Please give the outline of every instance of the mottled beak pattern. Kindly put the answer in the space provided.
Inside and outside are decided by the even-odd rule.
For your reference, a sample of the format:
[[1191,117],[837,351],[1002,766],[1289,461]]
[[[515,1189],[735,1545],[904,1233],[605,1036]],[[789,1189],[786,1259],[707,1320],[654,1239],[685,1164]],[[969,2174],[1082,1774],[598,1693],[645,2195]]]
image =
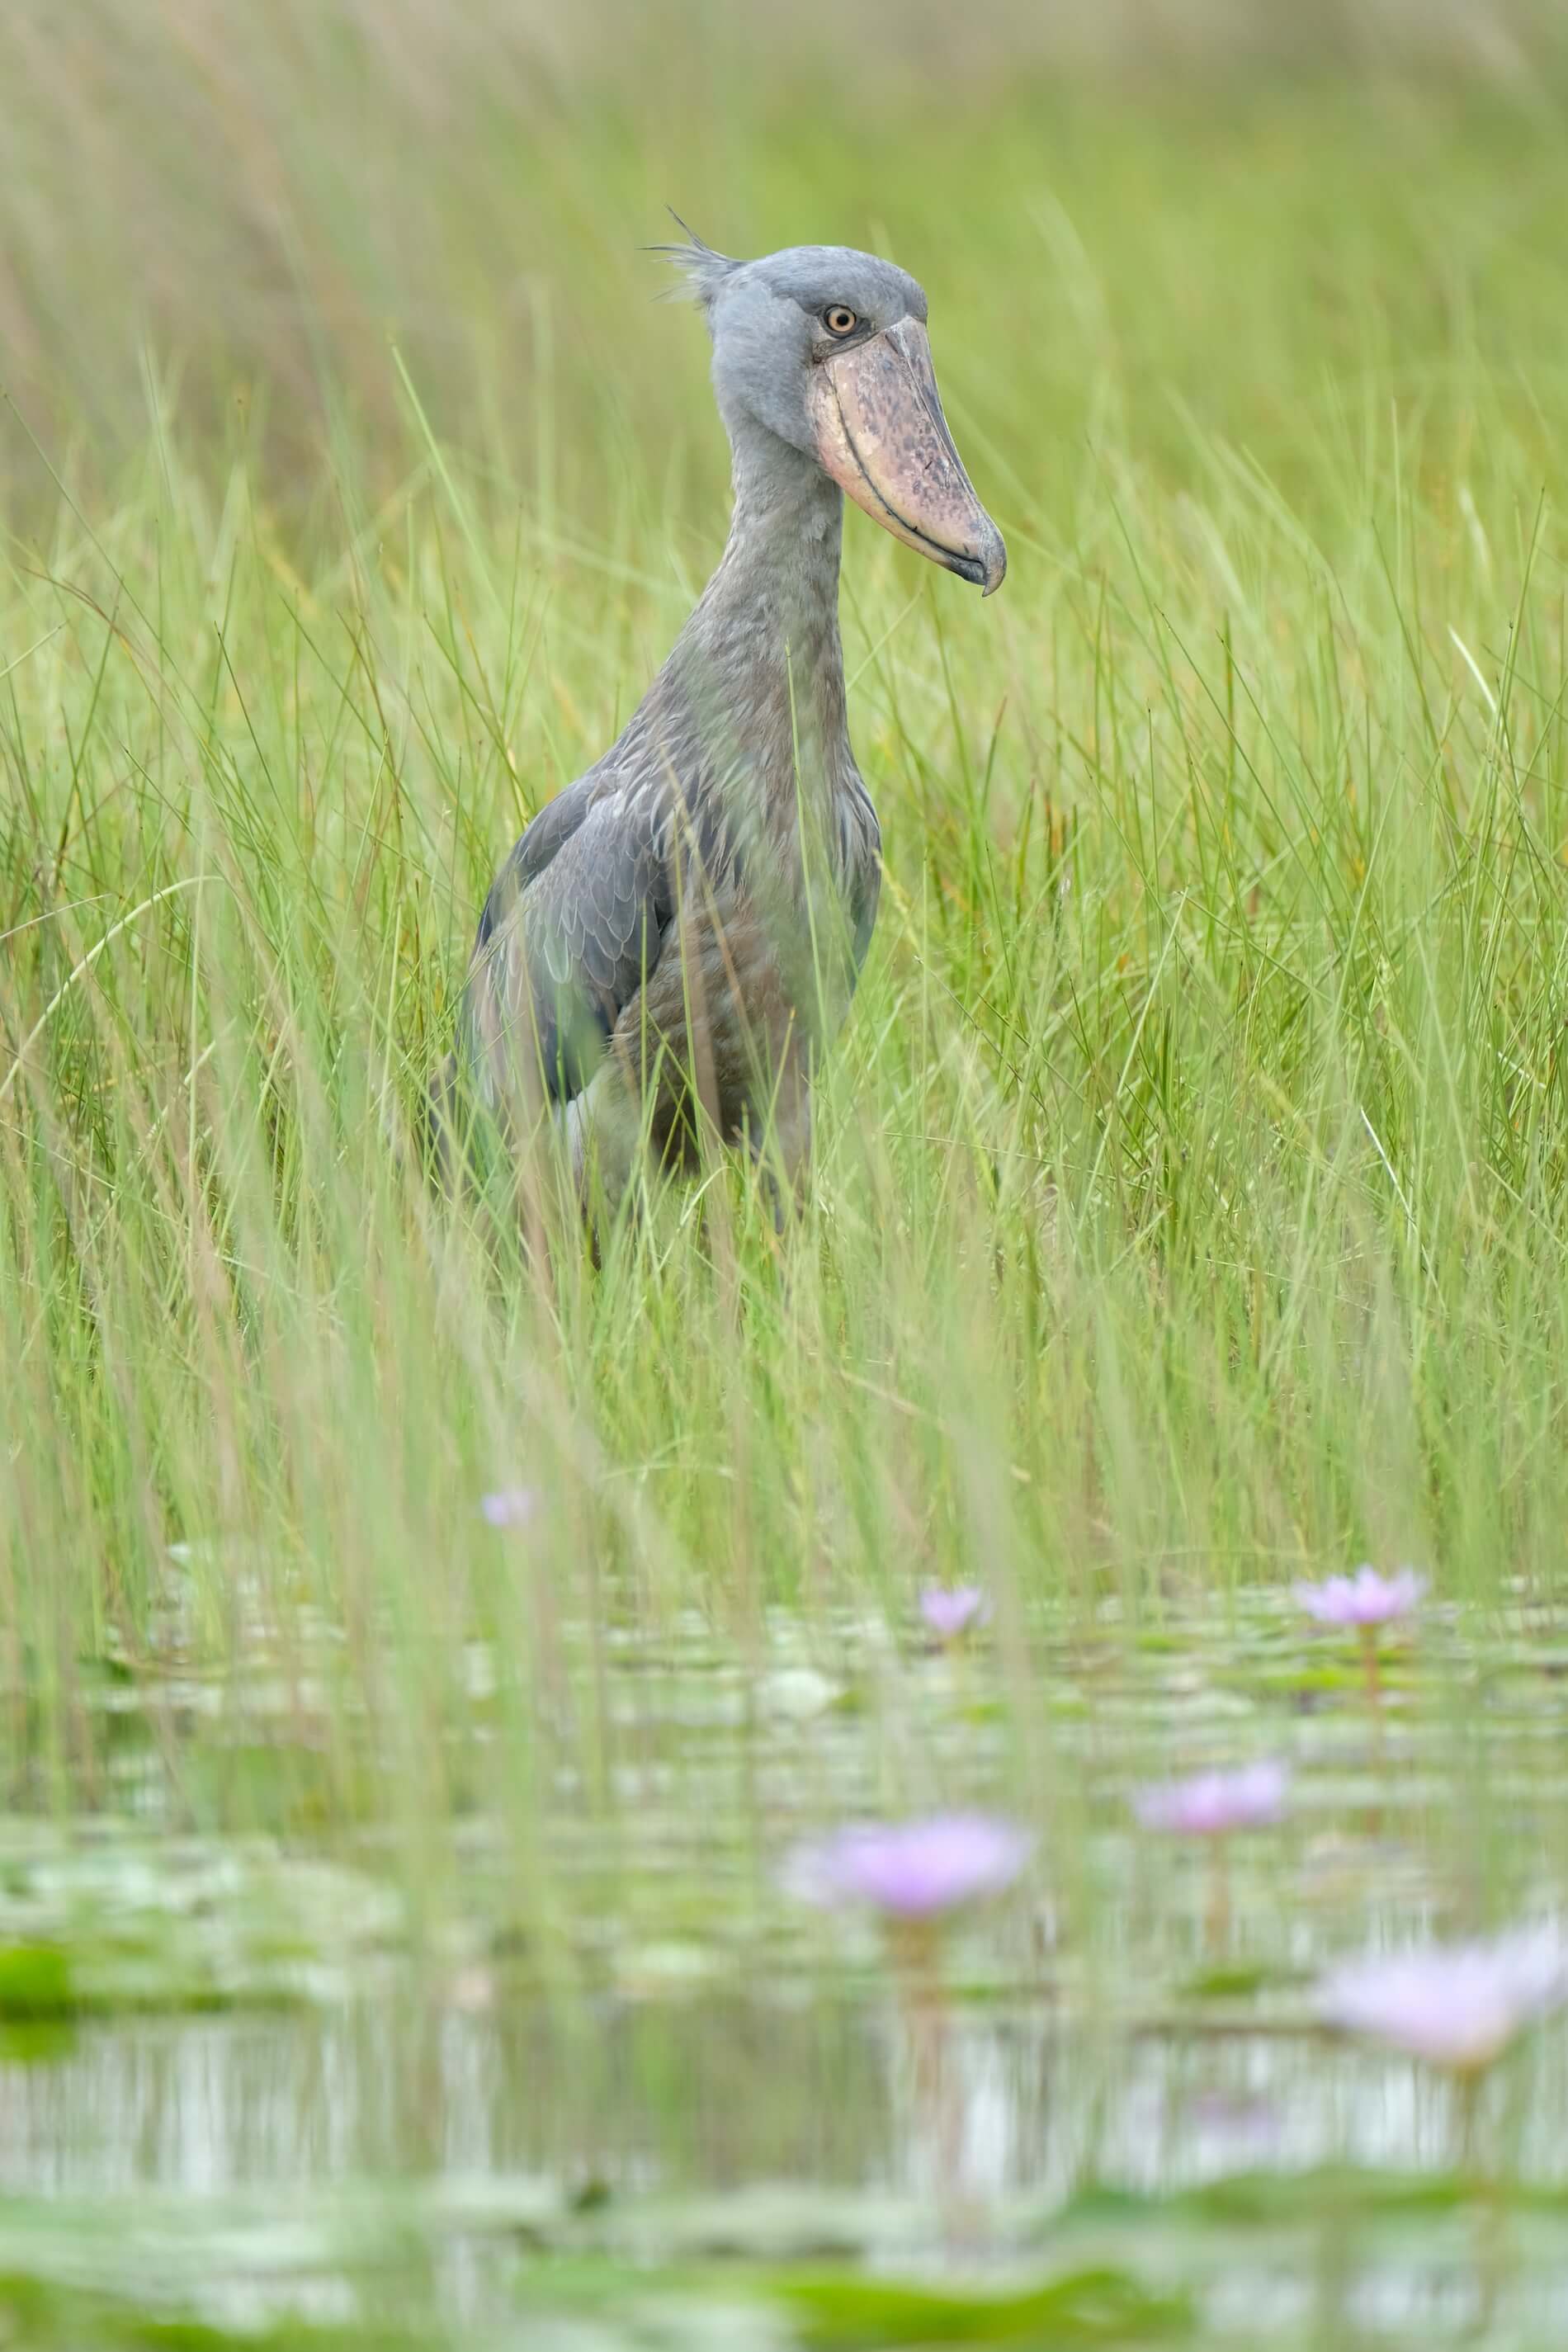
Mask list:
[[991,594],[1005,578],[1006,557],[1002,536],[976,497],[953,443],[941,405],[925,328],[908,317],[868,340],[822,360],[814,372],[809,399],[819,461],[846,494],[897,538]]

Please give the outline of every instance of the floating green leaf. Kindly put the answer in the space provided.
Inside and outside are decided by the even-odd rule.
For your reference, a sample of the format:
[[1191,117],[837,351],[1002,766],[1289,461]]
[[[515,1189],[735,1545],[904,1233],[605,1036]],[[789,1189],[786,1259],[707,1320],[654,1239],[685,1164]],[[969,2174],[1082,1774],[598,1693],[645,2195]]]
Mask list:
[[1096,2267],[1079,2270],[1028,2289],[1014,2293],[968,2292],[846,2274],[782,2281],[773,2291],[793,2319],[804,2344],[828,2352],[877,2352],[877,2348],[960,2345],[1109,2346],[1185,2336],[1191,2330],[1194,2314],[1186,2295],[1151,2290],[1120,2268]]

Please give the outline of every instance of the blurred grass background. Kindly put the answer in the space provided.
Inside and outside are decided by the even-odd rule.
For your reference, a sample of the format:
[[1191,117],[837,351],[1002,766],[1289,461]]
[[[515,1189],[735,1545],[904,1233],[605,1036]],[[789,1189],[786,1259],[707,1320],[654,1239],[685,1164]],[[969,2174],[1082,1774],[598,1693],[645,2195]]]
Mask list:
[[[1247,0],[990,3],[963,13],[899,0],[852,10],[690,5],[649,14],[607,0],[567,12],[511,0],[447,11],[424,1],[168,0],[151,12],[117,0],[19,0],[0,23],[0,84],[9,94],[0,203],[0,340],[9,395],[54,447],[102,457],[145,442],[149,373],[175,383],[187,426],[263,453],[280,494],[315,484],[334,424],[384,466],[401,418],[388,340],[402,348],[437,428],[508,456],[525,481],[542,470],[581,512],[611,466],[713,438],[694,389],[700,362],[647,307],[656,271],[637,247],[665,234],[669,203],[741,252],[833,235],[915,253],[944,307],[948,366],[1004,415],[1031,488],[1081,419],[1109,365],[1127,397],[1202,393],[1202,421],[1256,433],[1311,392],[1289,372],[1313,351],[1322,371],[1427,354],[1454,303],[1485,299],[1505,245],[1504,306],[1539,297],[1556,211],[1554,79],[1568,67],[1568,24],[1542,0],[1389,0],[1275,9]],[[13,431],[5,449],[14,496],[37,480]],[[996,366],[1001,320],[1027,366]]]
[[[499,1790],[525,1843],[555,1738],[608,1782],[620,1733],[559,1687],[561,1626],[664,1625],[689,1607],[756,1641],[767,1602],[901,1609],[915,1580],[983,1579],[1016,1634],[1037,1596],[1142,1609],[1368,1554],[1430,1563],[1445,1593],[1557,1592],[1566,1503],[1564,525],[1568,42],[1554,7],[679,8],[321,5],[19,0],[0,20],[0,335],[7,570],[0,589],[1,1339],[9,1368],[0,1598],[12,1785],[38,1801],[102,1793],[98,1676],[210,1667],[282,1660],[299,1749],[330,1758],[328,1811],[400,1810],[413,1829]],[[888,250],[925,280],[949,417],[1013,555],[1005,593],[984,609],[851,518],[844,597],[854,734],[887,835],[890,880],[873,961],[835,1073],[811,1208],[782,1265],[759,1205],[730,1174],[618,1237],[602,1274],[565,1253],[546,1281],[503,1268],[426,1200],[396,1149],[448,1018],[489,875],[528,814],[605,746],[662,656],[722,541],[727,478],[697,320],[654,304],[667,202],[728,250],[833,238]],[[498,1738],[474,1739],[468,1645],[492,1635],[511,1663]],[[519,1480],[542,1496],[528,1539],[496,1542],[476,1518],[480,1491]],[[191,1806],[234,1807],[233,1785],[193,1772],[174,1709],[163,1762]]]

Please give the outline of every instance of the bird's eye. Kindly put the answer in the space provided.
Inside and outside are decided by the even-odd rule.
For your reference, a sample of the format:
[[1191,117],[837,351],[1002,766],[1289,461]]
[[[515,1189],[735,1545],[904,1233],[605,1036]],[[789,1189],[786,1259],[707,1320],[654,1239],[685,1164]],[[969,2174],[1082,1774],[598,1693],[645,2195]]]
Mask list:
[[842,338],[852,332],[859,322],[856,313],[845,304],[829,305],[823,314],[824,323],[832,335]]

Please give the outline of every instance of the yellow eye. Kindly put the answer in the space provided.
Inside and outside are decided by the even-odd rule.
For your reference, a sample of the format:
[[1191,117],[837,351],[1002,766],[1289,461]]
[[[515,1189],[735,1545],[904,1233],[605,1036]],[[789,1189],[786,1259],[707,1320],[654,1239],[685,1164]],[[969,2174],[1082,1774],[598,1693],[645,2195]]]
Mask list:
[[857,314],[846,305],[836,304],[828,307],[823,315],[825,324],[831,334],[842,338],[852,332],[859,323]]

